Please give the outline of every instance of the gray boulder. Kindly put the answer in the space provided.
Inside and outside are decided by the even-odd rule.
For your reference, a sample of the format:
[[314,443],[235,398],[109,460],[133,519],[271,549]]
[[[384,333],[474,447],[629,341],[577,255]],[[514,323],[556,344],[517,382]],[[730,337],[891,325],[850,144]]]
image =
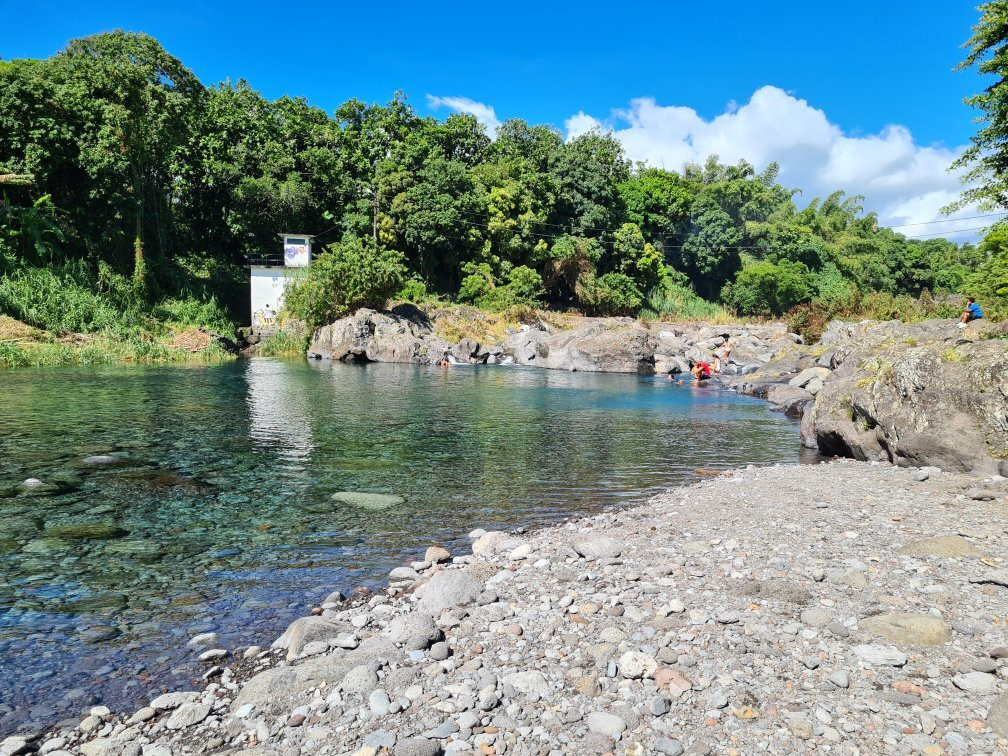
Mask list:
[[442,339],[436,338],[428,324],[396,313],[380,313],[367,309],[361,309],[355,314],[318,329],[313,333],[307,355],[311,358],[350,362],[433,363],[449,345]]
[[353,628],[345,623],[336,623],[319,616],[306,616],[293,621],[279,638],[272,644],[272,648],[287,650],[287,659],[291,660],[300,654],[306,645],[311,642],[331,640],[344,633],[352,632]]
[[549,333],[532,329],[512,335],[504,342],[505,352],[513,355],[516,363],[555,369],[594,372],[612,372],[650,374],[655,373],[655,352],[657,341],[649,329],[637,321],[627,318],[588,319],[573,329]]
[[[848,349],[844,362],[825,382],[818,395],[812,419],[820,452],[866,460],[884,459],[909,468],[933,465],[949,471],[997,474],[1001,461],[995,457],[1008,447],[1008,353],[1002,340],[982,339],[960,343],[959,332],[950,321],[932,321],[914,326],[883,324],[837,325],[830,336],[839,350]],[[853,330],[863,340],[857,348],[842,341],[837,333]]]
[[441,634],[430,615],[419,611],[415,611],[392,619],[385,630],[385,634],[395,643],[404,645],[407,651],[428,649],[432,643],[439,639]]
[[424,587],[423,596],[418,604],[418,609],[436,617],[444,610],[473,603],[483,590],[484,583],[471,573],[465,570],[444,570],[434,575]]

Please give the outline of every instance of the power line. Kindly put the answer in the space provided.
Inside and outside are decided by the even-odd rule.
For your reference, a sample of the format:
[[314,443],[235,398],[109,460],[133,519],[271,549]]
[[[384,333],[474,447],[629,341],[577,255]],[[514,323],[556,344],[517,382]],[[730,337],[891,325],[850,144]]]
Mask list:
[[982,231],[991,228],[991,224],[987,226],[964,229],[953,229],[937,232],[912,235],[904,235],[909,239],[917,239],[932,236],[940,236],[949,234],[968,233],[966,232]]
[[[956,218],[952,218],[922,222],[902,224],[890,225],[884,227],[889,229],[923,225],[930,225],[940,223],[949,223],[968,220],[996,217],[1000,217],[1008,215],[1008,213],[995,213],[991,214],[979,215]],[[950,231],[947,233],[953,233],[956,231]]]

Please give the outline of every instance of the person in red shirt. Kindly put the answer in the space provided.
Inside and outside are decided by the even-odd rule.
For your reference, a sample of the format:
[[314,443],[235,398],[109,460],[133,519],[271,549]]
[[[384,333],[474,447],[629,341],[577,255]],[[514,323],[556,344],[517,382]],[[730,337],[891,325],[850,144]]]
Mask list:
[[696,361],[691,364],[691,373],[695,381],[698,382],[704,381],[710,379],[711,375],[711,368],[709,364],[703,361]]

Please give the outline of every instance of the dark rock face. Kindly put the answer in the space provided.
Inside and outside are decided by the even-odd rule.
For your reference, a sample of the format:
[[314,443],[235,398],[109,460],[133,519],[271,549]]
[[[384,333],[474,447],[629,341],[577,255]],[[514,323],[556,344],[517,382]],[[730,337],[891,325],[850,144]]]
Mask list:
[[774,408],[792,417],[801,417],[804,406],[813,399],[813,395],[803,388],[786,383],[769,385],[766,395],[766,398]]

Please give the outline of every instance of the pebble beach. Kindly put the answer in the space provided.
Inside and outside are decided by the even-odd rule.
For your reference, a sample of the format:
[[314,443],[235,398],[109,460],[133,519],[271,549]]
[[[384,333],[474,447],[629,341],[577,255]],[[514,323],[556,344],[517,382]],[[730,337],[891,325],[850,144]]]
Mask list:
[[0,753],[167,754],[532,754],[827,753],[1008,753],[1007,551],[1003,518],[1008,486],[1001,476],[982,478],[859,461],[737,469],[655,497],[647,503],[530,532],[473,531],[471,553],[451,554],[436,545],[418,549],[416,562],[392,570],[387,589],[374,595],[332,596],[294,622],[272,647],[215,648],[212,633],[190,641],[206,669],[205,688],[161,695],[137,712],[115,713],[98,706],[76,727],[2,742]]

